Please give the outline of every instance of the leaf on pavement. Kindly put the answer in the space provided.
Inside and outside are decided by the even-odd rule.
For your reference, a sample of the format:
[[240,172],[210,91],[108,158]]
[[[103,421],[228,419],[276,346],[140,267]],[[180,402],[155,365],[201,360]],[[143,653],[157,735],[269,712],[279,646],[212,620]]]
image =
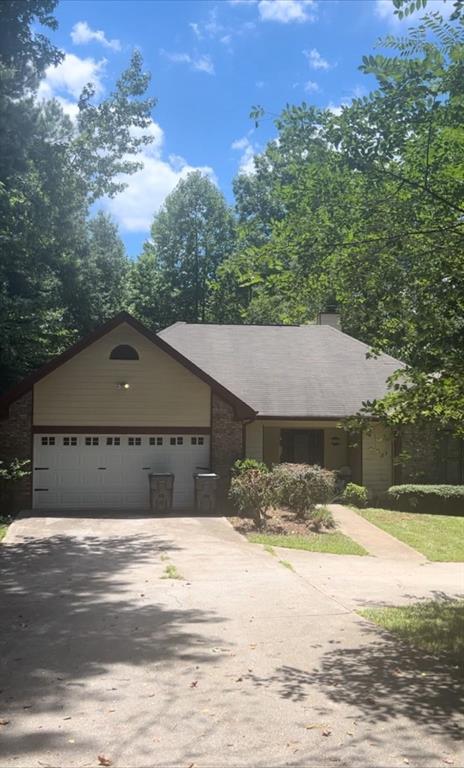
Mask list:
[[112,765],[112,761],[109,757],[102,754],[99,754],[97,757],[99,765],[104,766],[110,766]]

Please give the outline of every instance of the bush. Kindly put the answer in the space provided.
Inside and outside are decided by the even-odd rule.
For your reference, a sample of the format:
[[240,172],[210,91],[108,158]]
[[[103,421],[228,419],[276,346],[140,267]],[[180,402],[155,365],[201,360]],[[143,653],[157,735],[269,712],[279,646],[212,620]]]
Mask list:
[[335,521],[333,516],[329,509],[326,506],[316,507],[311,516],[310,525],[315,531],[319,531],[323,528],[329,529],[330,528],[335,528]]
[[236,460],[232,467],[232,475],[235,476],[240,475],[250,470],[255,470],[264,473],[268,473],[269,469],[265,463],[249,458]]
[[360,508],[366,507],[368,500],[368,494],[367,490],[364,486],[353,483],[348,483],[345,488],[342,494],[342,500],[348,504]]
[[405,484],[390,487],[386,494],[387,504],[390,508],[401,511],[433,514],[464,515],[464,485],[431,485]]
[[284,464],[275,466],[270,477],[270,502],[274,505],[280,504],[296,514],[301,519],[313,515],[316,505],[329,502],[334,497],[336,480],[335,473],[321,468],[315,465],[297,464]]
[[266,518],[266,510],[269,505],[269,474],[259,469],[250,468],[232,477],[229,493],[229,497],[237,511],[244,516],[253,518],[257,527],[260,528],[263,524]]

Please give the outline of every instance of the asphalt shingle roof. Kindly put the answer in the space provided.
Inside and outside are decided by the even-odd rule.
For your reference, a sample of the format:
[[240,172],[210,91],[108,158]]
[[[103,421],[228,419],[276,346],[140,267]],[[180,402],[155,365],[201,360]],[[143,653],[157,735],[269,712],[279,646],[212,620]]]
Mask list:
[[382,397],[387,392],[386,379],[403,364],[386,354],[372,359],[366,357],[369,346],[327,325],[281,326],[194,324],[177,323],[159,333],[160,337],[262,415],[294,417],[343,417],[355,414],[364,401]]

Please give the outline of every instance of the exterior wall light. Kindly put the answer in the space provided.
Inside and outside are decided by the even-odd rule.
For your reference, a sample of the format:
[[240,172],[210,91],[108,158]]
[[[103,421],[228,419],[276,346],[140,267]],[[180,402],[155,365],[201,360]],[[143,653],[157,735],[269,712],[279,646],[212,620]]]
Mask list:
[[126,382],[120,382],[116,385],[118,389],[125,390],[129,390],[130,388],[130,384]]

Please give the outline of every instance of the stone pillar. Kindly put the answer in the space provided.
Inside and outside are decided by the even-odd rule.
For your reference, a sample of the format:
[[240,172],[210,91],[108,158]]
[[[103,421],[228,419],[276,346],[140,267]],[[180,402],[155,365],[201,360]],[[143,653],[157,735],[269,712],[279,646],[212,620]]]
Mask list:
[[231,466],[238,459],[243,458],[244,443],[243,438],[243,422],[236,417],[233,407],[213,392],[212,397],[211,430],[211,439],[212,471],[219,475],[218,488],[218,497],[221,502],[225,500],[229,486]]
[[21,509],[31,509],[32,505],[32,412],[33,406],[32,391],[29,391],[9,406],[9,415],[0,421],[0,460],[7,464],[15,458],[29,460],[30,464],[25,467],[30,473],[18,481],[6,484],[6,495],[2,502],[2,512],[7,513],[17,512]]

